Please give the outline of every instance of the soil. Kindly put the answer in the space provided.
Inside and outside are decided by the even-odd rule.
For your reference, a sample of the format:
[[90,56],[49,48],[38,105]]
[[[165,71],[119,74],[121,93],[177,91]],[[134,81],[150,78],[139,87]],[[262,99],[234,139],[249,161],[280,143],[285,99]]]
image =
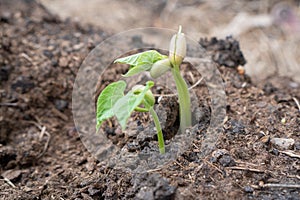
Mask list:
[[[193,89],[199,98],[199,104],[203,115],[197,125],[197,137],[193,142],[192,146],[174,161],[162,167],[138,175],[127,170],[110,168],[93,157],[82,144],[73,121],[71,107],[72,88],[78,70],[83,60],[91,50],[109,35],[95,27],[84,25],[67,20],[63,21],[51,14],[35,1],[4,0],[0,2],[0,77],[1,83],[0,96],[1,100],[0,107],[0,175],[0,199],[212,199],[300,199],[299,189],[300,181],[300,139],[300,112],[296,102],[300,97],[300,84],[286,77],[271,77],[259,83],[252,83],[249,77],[237,70],[240,66],[225,61],[226,56],[214,56],[231,67],[218,66],[223,78],[227,98],[226,115],[221,133],[213,152],[201,159],[199,148],[205,136],[210,120],[210,98],[204,81]],[[132,147],[131,152],[140,151],[141,145],[154,144],[156,140],[155,136],[138,141],[138,135],[143,134],[143,129],[136,128],[140,134],[134,134],[130,137],[122,133],[116,138],[116,127],[105,126],[105,130],[108,136],[117,143],[123,141],[120,145]],[[171,133],[167,138],[173,138],[172,128],[178,130],[178,105],[175,98],[171,101],[163,99],[157,106],[169,107],[168,112],[173,111],[164,130],[164,134]],[[121,65],[115,65],[107,76],[102,88],[111,81],[115,81],[125,70]],[[282,149],[271,142],[274,137],[292,139],[296,142],[287,149]],[[229,58],[241,66],[246,62],[235,44],[234,53],[222,52]],[[191,85],[201,77],[196,73],[188,73],[190,65],[187,63],[182,66],[185,78]],[[147,128],[149,116],[136,114],[129,122]],[[219,48],[207,48],[214,55],[222,54]],[[155,93],[169,93],[156,86]],[[233,39],[229,39],[231,43],[236,44]],[[208,41],[207,45],[214,43]]]

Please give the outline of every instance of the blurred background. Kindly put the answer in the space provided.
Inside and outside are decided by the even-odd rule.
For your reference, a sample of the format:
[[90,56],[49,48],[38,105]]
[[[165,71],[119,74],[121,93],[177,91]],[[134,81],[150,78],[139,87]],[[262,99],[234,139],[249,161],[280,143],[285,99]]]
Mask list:
[[90,24],[97,26],[110,34],[118,33],[132,28],[155,27],[177,29],[178,25],[182,25],[185,33],[197,40],[204,37],[210,38],[215,37],[222,39],[230,35],[234,36],[240,43],[241,48],[247,61],[246,66],[246,72],[256,81],[264,79],[270,76],[288,76],[300,82],[300,0],[288,0],[284,1],[270,0],[244,0],[240,1],[236,0],[186,0],[182,1],[176,0],[144,1],[140,0],[88,0],[39,0],[48,10],[64,19],[70,18],[81,23]]

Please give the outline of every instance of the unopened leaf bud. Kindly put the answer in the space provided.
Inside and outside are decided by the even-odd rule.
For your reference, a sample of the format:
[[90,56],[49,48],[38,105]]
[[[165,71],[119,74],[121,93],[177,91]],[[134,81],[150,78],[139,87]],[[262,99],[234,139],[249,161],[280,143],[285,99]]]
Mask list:
[[[147,91],[144,98],[149,105],[152,106],[155,104],[155,99],[153,94],[150,89],[148,90]],[[140,94],[145,88],[145,86],[143,85],[135,85],[132,89],[133,93],[136,94]]]
[[184,33],[181,33],[181,27],[180,25],[178,33],[173,36],[170,42],[169,53],[169,59],[172,65],[175,66],[179,66],[182,62],[184,58],[186,55],[186,39]]

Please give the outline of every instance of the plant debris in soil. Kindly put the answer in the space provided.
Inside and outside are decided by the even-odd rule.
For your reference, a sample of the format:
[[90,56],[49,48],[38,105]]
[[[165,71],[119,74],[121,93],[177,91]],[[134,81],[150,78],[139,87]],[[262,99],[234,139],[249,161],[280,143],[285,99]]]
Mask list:
[[[272,77],[255,85],[246,76],[239,74],[235,68],[228,68],[221,65],[231,65],[232,60],[242,65],[240,54],[231,52],[230,61],[222,60],[219,67],[224,82],[227,99],[227,113],[222,131],[214,151],[204,158],[199,159],[201,143],[209,122],[209,95],[204,81],[193,89],[199,98],[199,104],[203,114],[198,125],[198,136],[189,149],[175,161],[163,167],[140,174],[134,174],[124,169],[112,169],[97,161],[85,148],[81,142],[73,122],[71,110],[72,86],[81,63],[90,51],[108,35],[96,28],[67,20],[63,21],[52,15],[39,4],[32,0],[28,1],[6,0],[0,2],[0,73],[1,83],[0,96],[1,100],[0,107],[0,199],[206,199],[299,199],[300,145],[300,111],[296,102],[300,100],[300,85],[289,78],[279,77]],[[121,65],[116,65],[106,77],[107,82],[115,80],[117,71],[120,75],[124,70]],[[279,143],[273,144],[274,138],[287,139],[293,143],[284,147]],[[191,84],[199,78],[197,74],[185,73],[185,77]],[[183,66],[185,72],[190,66]],[[178,122],[173,118],[174,127]],[[230,52],[229,48],[223,58]],[[137,119],[144,120],[142,116]]]

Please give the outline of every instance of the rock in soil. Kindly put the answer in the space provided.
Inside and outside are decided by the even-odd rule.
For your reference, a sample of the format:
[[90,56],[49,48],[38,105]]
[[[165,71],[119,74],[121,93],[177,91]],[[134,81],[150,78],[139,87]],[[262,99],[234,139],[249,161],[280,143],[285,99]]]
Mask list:
[[241,50],[240,49],[239,42],[235,39],[231,37],[226,37],[226,39],[218,39],[214,37],[209,40],[207,38],[203,39],[201,39],[199,43],[208,51],[213,52],[212,59],[217,63],[220,65],[223,65],[227,67],[237,68],[241,65],[245,65],[246,61]]
[[132,181],[133,182],[133,186],[136,191],[138,191],[135,198],[136,199],[144,200],[145,199],[150,200],[161,199],[172,200],[174,196],[176,191],[176,187],[171,185],[170,185],[169,181],[157,174],[140,174],[142,175],[137,174]]
[[250,186],[245,186],[244,189],[245,192],[248,193],[253,193],[254,191],[254,189]]
[[219,149],[215,151],[212,154],[211,160],[213,163],[217,162],[223,166],[224,167],[233,166],[235,165],[235,161],[234,160],[227,150],[223,149]]
[[292,149],[294,147],[295,141],[294,139],[288,138],[272,138],[270,141],[272,145],[273,145],[279,149],[281,150],[285,150]]

